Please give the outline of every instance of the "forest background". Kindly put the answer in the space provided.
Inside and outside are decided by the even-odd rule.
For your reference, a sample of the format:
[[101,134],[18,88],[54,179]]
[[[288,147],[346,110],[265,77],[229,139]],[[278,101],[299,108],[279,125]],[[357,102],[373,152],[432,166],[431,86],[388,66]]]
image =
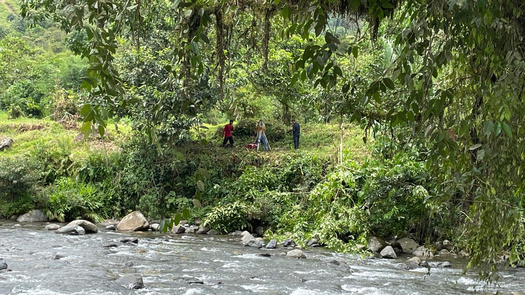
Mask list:
[[[291,237],[299,241],[314,237],[326,246],[341,251],[356,251],[373,235],[388,238],[410,236],[429,247],[446,238],[469,255],[470,263],[487,279],[501,265],[519,265],[525,255],[523,205],[523,138],[524,4],[516,0],[484,1],[439,0],[265,1],[76,1],[27,1],[1,0],[0,9],[0,130],[2,137],[13,137],[15,145],[0,155],[0,212],[7,217],[35,208],[43,209],[49,218],[63,221],[78,218],[95,220],[121,216],[137,208],[151,218],[202,219],[220,232],[264,226],[268,236]],[[255,120],[266,120],[272,153],[257,153],[243,149],[244,144],[253,141]],[[237,145],[233,150],[220,148],[222,126],[231,118],[236,120],[234,135]],[[300,151],[291,149],[290,119],[302,122],[302,143]]]

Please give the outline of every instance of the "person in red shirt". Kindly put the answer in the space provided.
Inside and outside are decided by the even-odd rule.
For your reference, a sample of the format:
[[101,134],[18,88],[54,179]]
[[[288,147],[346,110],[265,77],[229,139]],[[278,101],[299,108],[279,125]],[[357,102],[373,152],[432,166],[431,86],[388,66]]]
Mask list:
[[229,124],[226,124],[224,128],[223,129],[224,140],[223,142],[223,146],[224,148],[229,140],[230,144],[230,145],[233,149],[234,140],[233,142],[232,132],[234,128],[233,127],[233,120],[230,120]]

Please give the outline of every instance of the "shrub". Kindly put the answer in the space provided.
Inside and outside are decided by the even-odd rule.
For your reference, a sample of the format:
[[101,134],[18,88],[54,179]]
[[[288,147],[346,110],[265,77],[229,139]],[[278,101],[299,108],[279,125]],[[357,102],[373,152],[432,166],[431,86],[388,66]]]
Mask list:
[[240,201],[233,202],[235,203],[224,205],[220,205],[213,208],[206,218],[204,224],[209,225],[214,229],[222,233],[226,233],[247,228],[248,222],[248,213],[250,210],[249,205]]
[[49,207],[46,215],[51,219],[55,219],[62,222],[79,218],[88,219],[97,222],[101,220],[99,213],[103,207],[103,203],[94,185],[77,182],[70,178],[60,178],[57,182],[54,190],[49,197]]
[[40,168],[37,162],[31,158],[0,158],[0,200],[9,201],[17,201],[18,199],[35,193],[36,187],[40,180],[41,176],[40,171],[39,173]]

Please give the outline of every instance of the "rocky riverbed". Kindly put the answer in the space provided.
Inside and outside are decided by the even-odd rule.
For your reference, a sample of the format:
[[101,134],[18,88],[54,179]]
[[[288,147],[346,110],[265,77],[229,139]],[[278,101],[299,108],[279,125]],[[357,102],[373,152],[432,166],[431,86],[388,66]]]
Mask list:
[[[364,259],[358,256],[333,253],[322,248],[310,248],[297,251],[277,245],[277,249],[270,249],[244,246],[243,241],[255,241],[245,234],[225,236],[186,234],[162,234],[154,232],[120,232],[106,229],[99,224],[97,234],[72,235],[68,234],[55,234],[53,230],[46,230],[46,222],[20,223],[12,221],[0,221],[0,294],[243,294],[496,294],[525,294],[525,269],[513,269],[502,272],[498,285],[487,285],[476,280],[475,274],[460,276],[466,261],[452,258],[444,260],[434,256],[426,266],[410,256],[397,255],[395,259]],[[450,263],[449,268],[439,264]]]

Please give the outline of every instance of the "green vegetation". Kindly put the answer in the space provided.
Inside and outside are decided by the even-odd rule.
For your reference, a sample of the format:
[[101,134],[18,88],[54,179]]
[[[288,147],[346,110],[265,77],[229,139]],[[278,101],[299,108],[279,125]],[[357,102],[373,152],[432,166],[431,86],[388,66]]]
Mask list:
[[[294,236],[299,242],[314,236],[326,246],[343,251],[354,250],[372,235],[385,237],[410,235],[425,244],[447,238],[471,255],[469,267],[478,268],[482,277],[490,279],[503,255],[506,265],[516,265],[525,259],[523,152],[525,45],[525,5],[519,0],[472,1],[381,0],[271,1],[213,1],[209,0],[153,1],[82,0],[77,2],[32,0],[10,5],[23,17],[0,10],[0,135],[14,137],[15,146],[1,154],[1,214],[17,214],[33,207],[44,208],[49,216],[60,220],[81,217],[93,219],[120,216],[137,208],[152,218],[185,217],[203,219],[221,232],[264,225],[269,236]],[[265,120],[272,151],[264,154],[246,150],[243,146],[254,140],[254,124],[259,118]],[[222,125],[235,118],[235,150],[220,148]],[[302,125],[301,150],[292,151],[289,130],[292,117]],[[85,139],[76,143],[73,139],[81,132]],[[0,2],[2,8],[14,0]]]

